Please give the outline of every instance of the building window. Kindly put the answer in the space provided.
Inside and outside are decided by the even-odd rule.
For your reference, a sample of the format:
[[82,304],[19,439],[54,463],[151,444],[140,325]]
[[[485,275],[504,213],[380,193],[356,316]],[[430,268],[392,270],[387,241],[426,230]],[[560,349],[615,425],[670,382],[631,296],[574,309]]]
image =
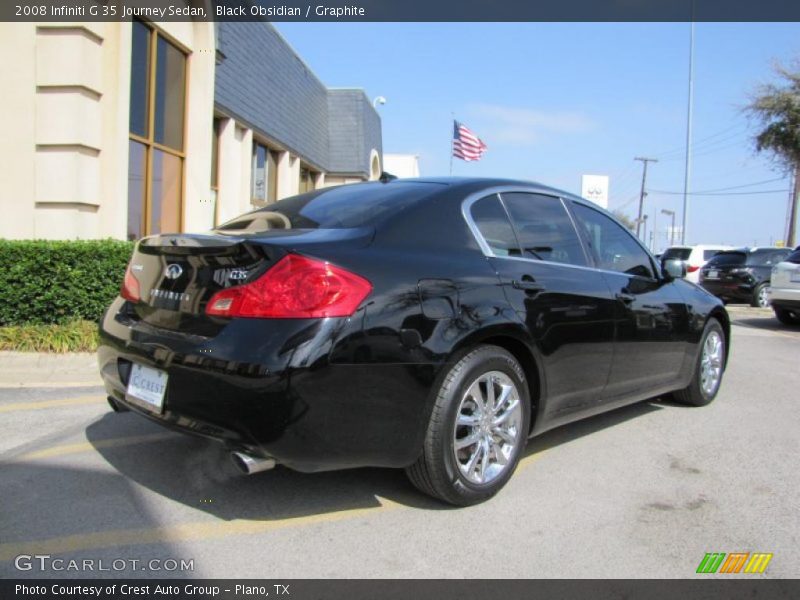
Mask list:
[[137,239],[145,235],[181,230],[184,146],[186,55],[160,33],[135,19],[132,23],[132,44],[130,86],[128,221],[127,239]]
[[299,193],[303,193],[311,191],[315,189],[314,183],[317,173],[306,167],[301,166],[299,174]]
[[251,183],[251,203],[258,206],[277,201],[277,171],[278,153],[268,148],[264,145],[258,142],[254,142],[253,147],[253,159]]

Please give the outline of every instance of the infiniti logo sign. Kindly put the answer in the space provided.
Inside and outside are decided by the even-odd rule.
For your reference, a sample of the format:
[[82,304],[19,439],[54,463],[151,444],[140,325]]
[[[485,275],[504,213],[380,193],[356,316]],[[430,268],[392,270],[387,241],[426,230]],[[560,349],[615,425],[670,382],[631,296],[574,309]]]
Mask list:
[[182,275],[183,271],[182,267],[177,264],[173,263],[168,265],[167,265],[166,269],[164,273],[165,277],[169,279],[173,279],[173,280],[178,278]]

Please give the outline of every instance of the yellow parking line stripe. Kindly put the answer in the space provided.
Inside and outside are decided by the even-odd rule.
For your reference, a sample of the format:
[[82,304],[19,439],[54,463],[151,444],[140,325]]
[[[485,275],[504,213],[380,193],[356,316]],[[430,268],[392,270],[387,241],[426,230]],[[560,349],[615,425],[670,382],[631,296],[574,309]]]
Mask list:
[[210,521],[183,523],[164,527],[106,531],[73,535],[29,542],[13,542],[0,544],[0,561],[8,561],[21,554],[30,554],[43,553],[53,554],[137,545],[171,543],[219,538],[234,535],[252,535],[297,526],[306,526],[341,521],[395,508],[401,505],[386,499],[378,498],[379,505],[374,507],[351,509],[334,512],[274,520],[260,521],[256,520]]
[[35,460],[57,456],[80,453],[94,450],[95,449],[114,448],[150,442],[159,441],[172,438],[177,438],[178,434],[167,432],[160,432],[158,433],[146,434],[137,436],[133,436],[114,438],[57,446],[28,453],[15,458],[14,460]]
[[93,396],[85,396],[66,399],[28,402],[21,402],[3,405],[0,405],[0,413],[12,412],[28,410],[39,410],[43,409],[92,404],[100,405],[105,403],[103,396]]

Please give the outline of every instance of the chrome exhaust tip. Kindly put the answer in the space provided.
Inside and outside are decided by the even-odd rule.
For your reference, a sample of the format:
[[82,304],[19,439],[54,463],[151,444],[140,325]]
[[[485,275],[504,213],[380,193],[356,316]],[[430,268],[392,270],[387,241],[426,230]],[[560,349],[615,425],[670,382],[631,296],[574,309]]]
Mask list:
[[232,452],[231,455],[233,461],[239,470],[248,475],[272,469],[276,466],[276,462],[274,458],[260,457],[255,456],[242,452]]

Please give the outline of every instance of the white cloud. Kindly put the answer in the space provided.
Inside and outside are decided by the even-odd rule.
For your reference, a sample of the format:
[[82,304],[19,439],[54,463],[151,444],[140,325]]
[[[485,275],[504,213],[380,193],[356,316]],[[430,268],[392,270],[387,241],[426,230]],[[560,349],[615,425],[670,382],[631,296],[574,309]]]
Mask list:
[[476,132],[488,143],[497,142],[516,145],[532,145],[541,141],[546,133],[582,133],[592,130],[596,125],[586,114],[575,111],[553,111],[488,104],[472,104],[467,107],[467,112],[474,120]]

